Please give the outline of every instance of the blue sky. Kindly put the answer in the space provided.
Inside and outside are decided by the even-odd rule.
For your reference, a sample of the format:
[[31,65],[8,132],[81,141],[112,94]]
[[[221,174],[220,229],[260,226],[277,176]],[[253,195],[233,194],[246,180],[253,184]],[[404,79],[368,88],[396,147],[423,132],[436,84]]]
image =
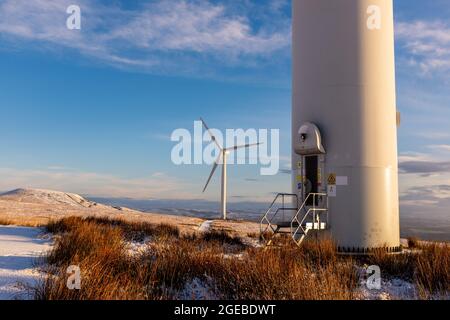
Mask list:
[[[200,193],[211,168],[207,166],[173,166],[169,158],[173,144],[169,139],[173,129],[190,128],[201,115],[214,128],[281,128],[281,169],[289,169],[291,88],[290,25],[290,1],[280,0],[264,1],[174,0],[168,1],[0,0],[0,144],[2,148],[0,159],[0,191],[20,187],[48,188],[97,196],[145,198],[219,199],[219,179],[215,179],[205,195]],[[425,209],[435,215],[448,215],[446,209],[450,203],[450,14],[449,0],[395,0],[398,107],[403,119],[399,134],[402,210],[420,215]],[[283,173],[273,177],[260,177],[258,166],[232,166],[230,170],[230,200],[267,201],[273,191],[290,191],[290,177]],[[66,30],[66,9],[69,4],[79,4],[82,12],[82,31]]]

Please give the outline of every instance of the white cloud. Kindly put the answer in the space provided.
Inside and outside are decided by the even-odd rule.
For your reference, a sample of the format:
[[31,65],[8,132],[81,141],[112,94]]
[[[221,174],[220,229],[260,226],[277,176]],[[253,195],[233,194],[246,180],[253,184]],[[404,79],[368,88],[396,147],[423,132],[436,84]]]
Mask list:
[[400,199],[402,210],[406,215],[411,216],[417,215],[429,219],[435,218],[442,219],[449,221],[448,208],[450,201],[450,184],[434,184],[436,185],[419,186],[410,188],[410,189],[403,193]]
[[[418,178],[422,178],[437,175],[441,175],[441,179],[446,174],[450,174],[450,145],[444,144],[439,145],[430,145],[426,146],[427,153],[413,152],[403,153],[399,155],[399,167],[401,175],[411,175],[418,176]],[[418,185],[423,185],[423,180],[422,182]]]
[[402,47],[410,54],[406,61],[411,67],[419,69],[423,74],[428,75],[434,72],[445,74],[450,70],[450,24],[440,21],[414,21],[410,22],[399,22],[396,26],[396,36]]
[[[204,185],[209,167],[205,167],[205,176],[201,176],[201,178],[187,181],[181,178],[161,172],[156,172],[136,178],[122,177],[116,175],[82,171],[75,169],[58,166],[53,166],[45,169],[34,169],[0,168],[0,192],[4,192],[19,188],[44,189],[67,192],[96,197],[107,197],[141,199],[186,200],[197,200],[201,199],[219,202],[220,196],[220,179],[216,176],[207,192],[203,195],[201,191]],[[230,202],[238,201],[237,195],[241,200],[261,202],[262,201],[269,202],[273,199],[268,194],[273,191],[275,177],[271,178],[265,177],[258,178],[258,182],[252,181],[242,182],[242,176],[234,176],[235,172],[230,172]],[[253,193],[256,184],[259,191],[257,196]]]
[[[419,188],[430,188],[437,186],[450,185],[450,163],[449,150],[447,150],[447,145],[430,145],[425,148],[426,153],[412,152],[403,153],[399,155],[400,190],[402,195],[411,194],[411,191],[416,190]],[[411,197],[408,201],[414,201]]]
[[[95,58],[120,68],[133,67],[148,70],[169,70],[181,72],[191,72],[198,68],[205,68],[205,65],[219,62],[223,65],[256,66],[255,59],[266,59],[276,52],[287,48],[290,44],[290,26],[289,19],[276,19],[281,22],[265,21],[256,29],[252,24],[250,11],[234,12],[232,3],[217,4],[206,0],[190,0],[154,1],[141,4],[135,10],[126,10],[115,4],[107,5],[99,1],[78,0],[77,4],[81,7],[82,19],[82,30],[67,30],[65,22],[67,17],[66,8],[74,1],[64,0],[53,1],[45,0],[4,0],[0,5],[0,33],[10,41],[25,41],[25,46],[31,42],[37,47],[47,49],[68,48],[77,50],[83,55]],[[277,1],[278,5],[266,9],[277,15],[282,1]]]
[[421,174],[427,176],[439,173],[450,172],[450,161],[443,162],[429,161],[405,161],[400,163],[400,172],[410,174]]
[[425,131],[423,132],[416,132],[415,135],[416,136],[427,139],[432,140],[436,140],[449,139],[450,141],[450,132],[436,131]]
[[414,152],[405,152],[407,153],[402,153],[398,156],[399,164],[402,164],[403,162],[414,161],[429,161],[430,159],[430,155],[422,153]]
[[200,53],[207,52],[214,52],[223,55],[258,54],[266,54],[278,49],[287,45],[289,34],[275,33],[268,34],[263,31],[253,32],[247,16],[228,16],[225,5],[213,5],[206,1],[189,2],[183,1],[168,1],[149,4],[135,17],[127,24],[116,27],[106,38],[114,40],[122,40],[136,47],[147,48],[151,50],[176,50],[196,52]]
[[0,190],[5,191],[18,188],[33,188],[50,189],[59,191],[72,192],[85,195],[111,197],[125,197],[139,199],[148,199],[152,198],[167,199],[189,199],[193,197],[185,190],[191,190],[193,186],[190,186],[176,178],[167,175],[163,173],[156,173],[140,178],[123,178],[112,175],[78,171],[61,168],[55,168],[39,170],[22,170],[11,168],[0,168],[0,174],[2,178],[0,181]]
[[446,144],[442,144],[438,145],[430,145],[429,148],[436,150],[440,152],[446,152],[446,153],[450,152],[450,145]]

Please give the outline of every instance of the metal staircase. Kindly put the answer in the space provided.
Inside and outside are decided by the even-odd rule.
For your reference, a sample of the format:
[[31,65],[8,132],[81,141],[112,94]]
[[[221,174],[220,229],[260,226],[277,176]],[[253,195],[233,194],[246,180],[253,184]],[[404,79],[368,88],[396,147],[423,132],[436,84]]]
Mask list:
[[[276,195],[276,197],[263,217],[260,224],[260,238],[267,246],[271,246],[273,242],[273,238],[278,234],[289,234],[292,232],[291,227],[291,221],[294,214],[298,212],[298,195],[294,194],[280,193]],[[287,206],[286,200],[287,198],[291,200]],[[286,217],[286,212],[290,213],[288,217]]]
[[[319,231],[327,230],[329,225],[328,204],[328,198],[327,194],[321,193],[310,193],[305,200],[291,222],[292,238],[297,245],[300,246],[310,231],[314,230]],[[312,206],[307,205],[311,199],[312,201]],[[326,219],[322,219],[322,215],[326,215]]]
[[[310,193],[300,207],[298,207],[298,197],[296,194],[279,193],[276,197],[263,217],[260,224],[260,238],[267,246],[271,246],[276,235],[281,234],[289,234],[297,245],[300,246],[304,240],[312,230],[322,231],[327,230],[329,225],[328,216],[328,198],[327,194],[319,193]],[[287,207],[286,198],[292,199]],[[286,217],[286,212],[291,213]],[[323,215],[326,215],[326,219],[323,219]],[[295,208],[291,205],[296,204]],[[291,212],[295,212],[294,216]]]

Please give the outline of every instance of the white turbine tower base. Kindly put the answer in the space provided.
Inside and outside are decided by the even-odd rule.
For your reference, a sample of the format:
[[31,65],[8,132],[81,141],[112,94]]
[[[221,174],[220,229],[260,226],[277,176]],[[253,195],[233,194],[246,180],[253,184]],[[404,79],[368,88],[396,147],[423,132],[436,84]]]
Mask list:
[[235,151],[239,149],[252,147],[260,145],[261,143],[248,144],[239,146],[235,146],[227,148],[224,148],[218,143],[216,138],[205,122],[201,117],[200,119],[203,125],[210,135],[212,140],[220,150],[220,153],[213,166],[211,173],[203,190],[203,194],[205,192],[217,168],[222,160],[222,168],[221,191],[221,206],[222,216],[224,220],[227,220],[227,158],[231,151]]

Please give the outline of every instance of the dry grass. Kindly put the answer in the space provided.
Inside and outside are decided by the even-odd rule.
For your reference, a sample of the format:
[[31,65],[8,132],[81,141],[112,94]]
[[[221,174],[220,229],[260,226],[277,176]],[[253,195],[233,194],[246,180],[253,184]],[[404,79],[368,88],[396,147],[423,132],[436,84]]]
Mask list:
[[[48,271],[52,276],[47,278],[36,290],[36,299],[77,299],[95,300],[136,299],[170,299],[191,279],[204,277],[205,273],[215,265],[219,265],[223,254],[243,250],[244,246],[239,238],[229,236],[223,232],[210,232],[199,236],[193,235],[180,236],[178,229],[167,225],[156,226],[145,223],[130,223],[120,220],[89,218],[84,219],[75,217],[52,222],[47,227],[47,231],[58,234],[55,246],[47,258],[50,267]],[[82,271],[82,279],[83,289],[79,291],[71,291],[66,288],[67,276],[65,272],[70,265],[78,265]],[[139,241],[151,237],[151,244],[144,253],[134,256],[129,254],[126,247],[127,241]]]
[[418,239],[414,248],[421,248],[415,251],[401,254],[388,254],[384,251],[378,251],[366,258],[362,259],[363,262],[372,265],[378,265],[381,269],[384,277],[397,277],[414,283],[418,289],[419,296],[424,299],[429,299],[436,296],[444,296],[450,294],[450,245],[446,244],[437,244],[421,245]]
[[401,278],[408,281],[412,281],[414,277],[417,254],[413,253],[391,254],[386,252],[386,250],[381,249],[376,251],[371,255],[362,259],[366,264],[371,265],[375,265],[379,266],[384,276],[390,275],[390,277]]
[[407,239],[408,243],[408,248],[413,249],[419,248],[421,247],[420,240],[419,238],[415,237],[411,237]]
[[148,237],[170,238],[174,237],[177,238],[181,235],[179,229],[173,226],[164,224],[155,225],[145,222],[132,222],[119,219],[101,218],[97,218],[89,217],[85,218],[77,217],[71,217],[55,221],[51,221],[46,227],[47,231],[51,233],[66,233],[77,229],[86,225],[93,225],[102,227],[112,227],[121,230],[126,240],[133,241],[143,241]]
[[4,225],[5,226],[14,224],[12,222],[12,221],[6,219],[0,218],[0,225]]
[[334,250],[330,256],[327,249],[335,247],[330,243],[325,242],[314,245],[310,243],[309,248],[315,247],[314,252],[307,252],[307,249],[301,250],[294,246],[268,250],[252,249],[247,251],[248,257],[244,259],[230,259],[223,270],[219,270],[220,274],[215,275],[223,299],[266,300],[345,300],[354,298],[353,292],[357,285],[358,279],[357,273],[351,260],[341,260]]
[[417,255],[416,264],[416,270],[415,277],[416,283],[419,289],[419,293],[422,298],[429,298],[431,294],[444,295],[448,295],[450,292],[450,244],[431,244],[433,245],[423,246],[421,254]]
[[[54,249],[47,258],[51,275],[36,290],[36,299],[63,300],[67,299],[84,300],[149,299],[174,299],[187,283],[195,279],[199,279],[210,286],[211,293],[216,297],[227,299],[351,299],[353,290],[357,283],[357,276],[351,261],[341,261],[331,243],[309,244],[303,251],[293,247],[266,251],[261,249],[246,248],[239,237],[233,237],[222,231],[215,231],[199,235],[189,235],[181,236],[173,227],[129,223],[118,220],[69,218],[48,224],[48,231],[59,234]],[[78,265],[82,271],[82,290],[68,290],[66,286],[67,276],[65,272],[69,265]],[[126,248],[126,241],[137,238],[150,237],[152,242],[143,253],[138,255],[130,255]]]
[[38,216],[19,216],[12,214],[4,214],[0,213],[0,221],[7,223],[4,225],[13,225],[25,227],[44,227],[48,223],[50,219],[44,217]]
[[218,231],[212,230],[212,231],[205,233],[204,233],[200,236],[200,240],[201,240],[208,243],[214,243],[218,245],[225,245],[241,247],[242,249],[246,246],[243,243],[241,238],[236,236],[230,236],[227,232],[223,231],[224,230]]
[[[177,299],[188,283],[195,279],[200,280],[213,297],[225,299],[266,300],[340,300],[355,299],[359,280],[358,270],[355,266],[359,263],[380,265],[383,274],[415,281],[420,289],[422,297],[429,298],[432,294],[449,292],[449,246],[428,246],[414,254],[389,255],[381,251],[367,258],[354,258],[338,255],[334,243],[326,240],[305,242],[301,249],[288,243],[281,247],[268,249],[246,247],[240,238],[231,236],[222,230],[201,234],[180,235],[178,229],[165,225],[153,225],[146,223],[131,223],[120,220],[68,218],[63,220],[50,223],[47,227],[49,231],[58,234],[55,247],[48,257],[50,275],[36,290],[36,299],[65,300],[142,300]],[[82,289],[78,291],[68,290],[66,286],[67,277],[66,270],[69,265],[79,265],[82,271]],[[138,254],[130,254],[127,248],[128,241],[140,241],[144,239],[149,242],[144,251]]]

